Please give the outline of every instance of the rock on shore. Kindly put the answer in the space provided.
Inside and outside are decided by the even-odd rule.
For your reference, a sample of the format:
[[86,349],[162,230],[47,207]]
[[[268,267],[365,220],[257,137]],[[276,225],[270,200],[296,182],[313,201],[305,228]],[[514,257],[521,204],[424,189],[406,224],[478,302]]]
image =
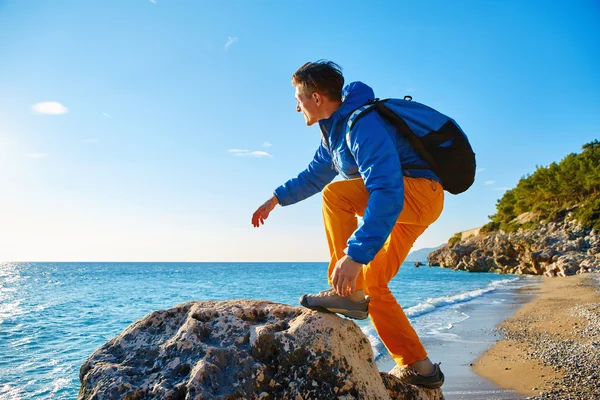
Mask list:
[[572,221],[565,221],[548,223],[540,222],[536,229],[528,230],[521,229],[512,233],[496,232],[487,234],[482,233],[454,242],[450,242],[430,254],[428,259],[429,265],[473,272],[492,272],[516,274],[527,274],[551,276],[565,276],[588,272],[600,272],[600,236],[597,231],[585,228]]
[[264,301],[239,300],[218,302],[212,301],[190,302],[165,310],[154,312],[132,324],[126,330],[93,353],[80,368],[81,387],[78,399],[358,399],[444,399],[440,389],[426,389],[404,383],[396,376],[378,371],[369,341],[355,323],[337,316]]

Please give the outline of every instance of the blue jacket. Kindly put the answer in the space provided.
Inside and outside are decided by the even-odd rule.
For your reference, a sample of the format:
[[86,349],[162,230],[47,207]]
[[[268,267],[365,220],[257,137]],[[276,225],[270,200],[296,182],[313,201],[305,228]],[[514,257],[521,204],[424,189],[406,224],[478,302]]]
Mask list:
[[328,118],[319,121],[322,134],[322,142],[307,169],[275,190],[274,194],[282,206],[290,205],[305,199],[322,190],[339,173],[344,179],[362,178],[369,193],[368,204],[358,228],[348,240],[346,254],[355,261],[364,264],[368,264],[382,247],[395,224],[404,204],[404,194],[403,175],[414,177],[423,177],[439,180],[431,170],[401,170],[402,163],[409,164],[426,165],[402,135],[397,134],[396,129],[385,121],[375,112],[369,113],[356,122],[350,136],[350,149],[346,141],[346,126],[347,120],[352,111],[374,99],[373,89],[361,82],[353,82],[343,89],[343,102],[339,109]]

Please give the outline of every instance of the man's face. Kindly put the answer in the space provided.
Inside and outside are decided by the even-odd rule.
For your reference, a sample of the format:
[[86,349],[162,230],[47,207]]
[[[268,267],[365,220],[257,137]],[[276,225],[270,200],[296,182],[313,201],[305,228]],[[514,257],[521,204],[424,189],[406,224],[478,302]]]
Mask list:
[[297,106],[296,108],[297,112],[303,113],[306,123],[306,125],[310,126],[317,122],[320,118],[318,113],[320,111],[316,96],[314,95],[308,95],[304,94],[299,86],[296,86],[295,95],[297,102]]

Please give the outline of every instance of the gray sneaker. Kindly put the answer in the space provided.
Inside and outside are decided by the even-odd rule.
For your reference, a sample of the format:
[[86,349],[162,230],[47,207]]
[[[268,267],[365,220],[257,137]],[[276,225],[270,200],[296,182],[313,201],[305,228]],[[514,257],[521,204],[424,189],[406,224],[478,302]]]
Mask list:
[[356,302],[347,297],[339,296],[334,289],[329,289],[316,294],[306,294],[300,297],[299,301],[302,306],[311,309],[331,313],[338,313],[350,318],[361,320],[368,318],[368,307],[370,300],[368,296],[364,301]]
[[421,386],[432,389],[439,388],[443,385],[444,381],[444,375],[441,370],[438,364],[434,364],[434,372],[429,375],[419,375],[416,371],[409,367],[405,368],[402,374],[399,378],[402,382],[409,383],[415,385]]

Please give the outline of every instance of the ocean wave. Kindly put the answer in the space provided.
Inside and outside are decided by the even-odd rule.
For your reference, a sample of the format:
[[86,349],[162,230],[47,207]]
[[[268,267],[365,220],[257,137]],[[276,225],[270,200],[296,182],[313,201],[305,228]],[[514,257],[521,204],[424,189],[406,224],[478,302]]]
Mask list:
[[406,315],[409,317],[417,317],[431,312],[441,307],[470,301],[476,298],[481,297],[488,293],[495,291],[497,289],[519,280],[521,278],[515,278],[511,279],[500,280],[489,283],[486,287],[452,295],[435,298],[430,298],[419,304],[405,310]]
[[21,400],[23,395],[25,394],[23,390],[17,387],[12,386],[8,384],[3,384],[0,388],[0,400]]
[[63,389],[68,387],[71,383],[71,380],[66,378],[57,378],[53,383],[52,393],[56,393]]
[[20,307],[21,301],[17,300],[7,304],[0,304],[0,324],[1,324],[8,319],[24,313],[24,310]]
[[[520,280],[520,278],[514,278],[512,279],[506,279],[492,282],[485,287],[453,295],[427,299],[425,302],[409,308],[404,311],[408,317],[417,317],[431,312],[442,307],[446,306],[470,301]],[[370,342],[374,355],[375,360],[378,360],[386,351],[385,347],[381,341],[373,325],[362,326],[361,329]],[[456,340],[457,336],[453,333],[447,332],[453,328],[455,323],[462,322],[470,317],[463,313],[463,317],[453,321],[446,322],[432,333],[444,338],[446,340]]]
[[377,360],[382,354],[386,350],[378,335],[375,328],[371,325],[361,327],[361,329],[370,342],[374,355],[374,359]]

